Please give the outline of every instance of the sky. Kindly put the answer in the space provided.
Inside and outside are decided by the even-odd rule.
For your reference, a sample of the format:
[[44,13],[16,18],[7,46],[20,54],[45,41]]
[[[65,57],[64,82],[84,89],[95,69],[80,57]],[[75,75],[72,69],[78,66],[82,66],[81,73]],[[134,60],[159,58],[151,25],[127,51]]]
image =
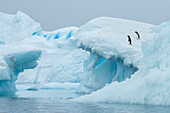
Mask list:
[[128,19],[157,25],[165,21],[169,21],[170,19],[170,0],[0,0],[0,11],[5,13],[14,14],[19,10],[25,13],[35,20],[40,23],[43,29],[47,31],[54,30],[65,27],[74,26],[80,26],[95,18],[103,16]]

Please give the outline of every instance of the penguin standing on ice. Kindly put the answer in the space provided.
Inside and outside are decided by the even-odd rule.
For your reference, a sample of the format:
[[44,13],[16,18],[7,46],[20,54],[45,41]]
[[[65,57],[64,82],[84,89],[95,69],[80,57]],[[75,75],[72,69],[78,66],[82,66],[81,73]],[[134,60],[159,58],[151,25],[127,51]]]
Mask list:
[[140,36],[138,32],[136,30],[135,32],[137,36],[137,37],[135,38],[140,39]]
[[132,45],[132,41],[129,35],[127,35],[129,44]]

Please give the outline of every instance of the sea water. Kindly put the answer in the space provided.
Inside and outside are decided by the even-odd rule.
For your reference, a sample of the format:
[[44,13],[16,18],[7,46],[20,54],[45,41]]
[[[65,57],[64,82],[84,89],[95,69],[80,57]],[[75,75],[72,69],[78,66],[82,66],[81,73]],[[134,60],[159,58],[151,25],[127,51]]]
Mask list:
[[170,106],[164,106],[144,105],[123,104],[118,104],[98,103],[80,103],[74,102],[70,99],[72,99],[82,95],[76,94],[74,90],[20,90],[16,92],[12,92],[0,93],[0,113],[170,113]]

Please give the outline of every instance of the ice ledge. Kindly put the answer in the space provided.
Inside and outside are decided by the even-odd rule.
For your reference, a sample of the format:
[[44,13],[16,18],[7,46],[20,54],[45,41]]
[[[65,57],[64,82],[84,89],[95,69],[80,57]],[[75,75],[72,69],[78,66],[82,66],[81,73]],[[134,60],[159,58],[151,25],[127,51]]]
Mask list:
[[[106,59],[116,59],[120,58],[125,61],[124,62],[125,65],[129,65],[133,64],[133,66],[138,67],[138,65],[143,56],[143,54],[141,50],[141,45],[148,40],[152,40],[154,35],[153,31],[152,33],[152,28],[156,27],[153,25],[148,24],[129,20],[116,18],[102,17],[101,17],[93,20],[92,20],[79,28],[74,37],[78,40],[77,45],[78,47],[97,55],[104,57]],[[129,45],[127,39],[127,35],[131,36],[132,41],[132,45]],[[138,31],[140,35],[140,40],[136,38],[135,30],[136,31]]]

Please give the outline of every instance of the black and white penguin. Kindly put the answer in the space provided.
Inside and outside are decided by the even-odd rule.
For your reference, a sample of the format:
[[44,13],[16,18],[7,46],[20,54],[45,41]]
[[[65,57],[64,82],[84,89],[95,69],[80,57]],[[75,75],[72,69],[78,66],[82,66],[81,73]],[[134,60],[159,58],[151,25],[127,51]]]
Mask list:
[[138,32],[136,30],[135,32],[137,36],[137,37],[135,38],[140,39],[140,36]]
[[129,44],[132,45],[132,41],[129,35],[127,35]]

